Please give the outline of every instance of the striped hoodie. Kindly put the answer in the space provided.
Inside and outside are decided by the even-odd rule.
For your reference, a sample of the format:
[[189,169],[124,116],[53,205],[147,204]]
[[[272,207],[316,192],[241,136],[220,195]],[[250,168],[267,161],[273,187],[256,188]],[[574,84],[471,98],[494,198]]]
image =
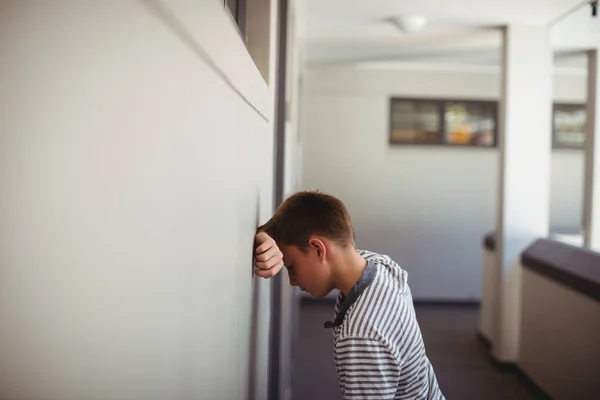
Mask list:
[[334,344],[334,356],[341,391],[344,399],[378,399],[444,400],[432,366],[426,354],[422,337],[416,318],[410,290],[407,283],[407,273],[387,256],[365,251],[358,251],[367,262],[367,266],[362,276],[349,293],[347,297],[340,293],[337,299],[333,322],[325,322],[325,328],[333,328]]

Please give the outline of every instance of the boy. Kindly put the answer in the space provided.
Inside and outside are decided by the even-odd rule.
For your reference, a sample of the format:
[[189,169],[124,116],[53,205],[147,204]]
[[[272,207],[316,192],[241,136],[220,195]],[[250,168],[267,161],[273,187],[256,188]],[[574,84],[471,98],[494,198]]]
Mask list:
[[404,399],[443,400],[433,369],[426,355],[422,337],[416,319],[406,272],[387,256],[354,249],[354,233],[347,209],[339,199],[319,192],[300,192],[289,197],[277,210],[272,218],[260,228],[256,238],[256,275],[263,277],[273,277],[285,265],[288,269],[290,284],[299,287],[316,298],[322,298],[335,288],[340,291],[335,308],[334,320],[326,323],[324,327],[333,329],[334,343],[334,357],[343,399]]

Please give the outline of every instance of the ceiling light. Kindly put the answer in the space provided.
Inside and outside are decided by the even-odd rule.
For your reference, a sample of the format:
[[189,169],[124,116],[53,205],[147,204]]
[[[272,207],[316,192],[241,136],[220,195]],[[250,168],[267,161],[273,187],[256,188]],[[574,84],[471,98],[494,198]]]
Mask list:
[[406,33],[414,33],[419,31],[426,25],[427,21],[426,17],[420,16],[414,15],[416,16],[400,16],[393,19],[396,26],[402,31]]

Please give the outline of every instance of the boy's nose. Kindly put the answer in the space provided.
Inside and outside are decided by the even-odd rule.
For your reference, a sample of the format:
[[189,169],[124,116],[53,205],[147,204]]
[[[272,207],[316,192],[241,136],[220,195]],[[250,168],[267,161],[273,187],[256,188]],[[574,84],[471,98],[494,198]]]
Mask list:
[[296,280],[290,276],[289,279],[290,285],[294,286],[298,286],[298,284]]

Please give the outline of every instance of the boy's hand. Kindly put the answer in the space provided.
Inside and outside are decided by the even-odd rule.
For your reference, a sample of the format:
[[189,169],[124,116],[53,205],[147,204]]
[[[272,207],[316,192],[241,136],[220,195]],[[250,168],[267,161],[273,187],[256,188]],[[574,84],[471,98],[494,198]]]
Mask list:
[[284,265],[283,260],[283,255],[276,243],[266,232],[259,232],[255,238],[255,256],[256,254],[255,272],[258,277],[269,278],[274,276],[281,270]]

